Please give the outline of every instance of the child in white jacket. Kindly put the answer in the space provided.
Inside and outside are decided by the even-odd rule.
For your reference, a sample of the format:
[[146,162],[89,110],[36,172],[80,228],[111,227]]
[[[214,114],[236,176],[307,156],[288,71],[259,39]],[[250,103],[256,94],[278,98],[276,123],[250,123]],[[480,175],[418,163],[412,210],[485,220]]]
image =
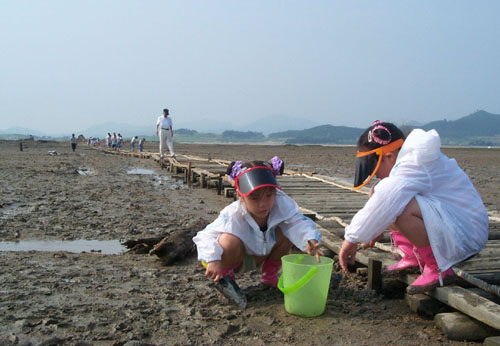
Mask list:
[[345,231],[345,239],[339,257],[342,268],[347,272],[347,262],[354,262],[358,243],[367,243],[376,239],[389,227],[395,243],[404,254],[403,259],[395,265],[388,267],[386,272],[401,273],[412,267],[423,266],[422,274],[406,289],[411,294],[420,293],[431,290],[440,285],[453,281],[454,273],[451,266],[476,254],[484,247],[488,239],[489,222],[487,213],[480,196],[463,170],[457,165],[456,161],[445,156],[440,150],[441,144],[439,136],[435,130],[426,132],[420,129],[413,130],[405,140],[401,130],[391,123],[377,121],[364,132],[358,140],[358,147],[355,182],[355,189],[363,187],[374,175],[381,179],[372,189],[372,195],[364,207],[358,211]]
[[270,163],[259,161],[255,161],[243,163],[240,161],[232,162],[228,169],[229,180],[234,180],[239,199],[222,210],[218,218],[195,236],[193,240],[197,247],[198,259],[207,263],[206,275],[216,282],[221,278],[229,274],[234,278],[234,272],[240,272],[262,266],[261,282],[273,287],[277,287],[278,273],[281,267],[281,257],[289,253],[293,245],[301,250],[319,257],[321,234],[317,229],[314,223],[299,212],[297,204],[281,190],[274,176],[282,174],[284,167],[283,163],[278,157],[274,157]]

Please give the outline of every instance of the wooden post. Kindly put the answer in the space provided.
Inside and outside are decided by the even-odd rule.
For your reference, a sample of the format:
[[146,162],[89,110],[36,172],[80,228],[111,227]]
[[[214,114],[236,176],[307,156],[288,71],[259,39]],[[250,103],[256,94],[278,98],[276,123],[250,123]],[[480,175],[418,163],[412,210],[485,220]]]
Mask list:
[[205,188],[206,186],[206,175],[204,173],[200,173],[199,179],[199,183],[201,188]]
[[227,187],[225,188],[224,189],[224,196],[227,197],[234,197],[235,193],[234,194],[235,189],[231,187]]
[[222,177],[219,177],[217,181],[217,194],[220,195],[221,195],[222,187]]
[[368,288],[375,290],[379,294],[382,290],[382,277],[381,272],[382,266],[382,262],[371,258],[369,259],[368,268]]
[[186,180],[188,184],[189,187],[191,187],[192,180],[191,179],[191,168],[192,164],[191,161],[188,161],[188,169],[186,171]]

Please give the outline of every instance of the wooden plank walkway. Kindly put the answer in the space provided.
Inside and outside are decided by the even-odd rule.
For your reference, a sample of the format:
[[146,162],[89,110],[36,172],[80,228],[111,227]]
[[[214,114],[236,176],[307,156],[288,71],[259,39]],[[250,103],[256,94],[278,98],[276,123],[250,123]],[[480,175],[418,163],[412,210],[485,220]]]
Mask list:
[[[362,208],[368,199],[368,190],[354,191],[349,184],[329,177],[286,170],[283,176],[278,177],[279,182],[285,192],[297,202],[303,213],[314,220],[323,235],[323,244],[336,253],[340,251],[344,229],[358,210]],[[472,276],[475,285],[480,285],[480,295],[477,288],[467,289],[474,285],[459,278],[457,284],[438,288],[428,295],[496,329],[500,329],[500,305],[494,302],[493,294],[500,295],[500,251],[500,216],[490,214],[490,235],[487,245],[480,254],[454,266],[455,273]],[[115,151],[105,148],[90,147],[108,153],[153,159],[174,174],[182,176],[185,183],[203,188],[212,188],[228,197],[236,198],[233,187],[225,174],[229,161],[220,159],[212,159],[186,155],[180,155],[176,158],[161,159],[158,153],[143,153],[123,151]],[[384,266],[396,263],[392,253],[387,231],[375,249],[359,249],[356,261],[367,266],[374,261],[379,261]],[[408,275],[400,279],[409,284],[415,279],[416,275]]]

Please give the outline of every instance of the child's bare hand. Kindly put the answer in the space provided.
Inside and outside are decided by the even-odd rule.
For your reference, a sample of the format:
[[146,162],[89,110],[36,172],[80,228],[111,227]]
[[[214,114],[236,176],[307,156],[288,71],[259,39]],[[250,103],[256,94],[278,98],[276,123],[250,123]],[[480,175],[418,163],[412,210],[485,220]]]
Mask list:
[[320,262],[320,255],[323,255],[323,253],[321,249],[320,248],[320,243],[313,239],[311,240],[309,240],[306,248],[306,252],[310,255],[315,255],[318,263]]
[[339,254],[339,258],[340,264],[342,268],[345,273],[348,273],[348,269],[347,265],[351,263],[351,265],[355,263],[355,258],[357,250],[357,245],[352,243],[347,240],[344,240],[341,250]]
[[222,268],[222,267],[220,259],[219,261],[214,261],[207,263],[207,265],[205,275],[210,278],[215,282],[216,282],[220,281]]

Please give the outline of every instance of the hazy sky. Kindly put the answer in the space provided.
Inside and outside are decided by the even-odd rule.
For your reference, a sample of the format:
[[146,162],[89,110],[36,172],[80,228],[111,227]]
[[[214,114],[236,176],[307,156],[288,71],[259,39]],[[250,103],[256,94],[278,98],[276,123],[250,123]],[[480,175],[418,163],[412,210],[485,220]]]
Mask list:
[[91,125],[110,121],[141,125],[154,123],[164,107],[169,107],[175,124],[190,123],[207,118],[244,125],[255,119],[278,114],[311,119],[319,123],[365,127],[376,119],[404,122],[413,120],[424,122],[445,118],[455,119],[481,109],[500,114],[500,1],[335,1],[331,0],[293,1],[144,0],[46,1],[2,0],[0,7],[0,129],[20,126],[51,133],[69,133],[85,129]]

